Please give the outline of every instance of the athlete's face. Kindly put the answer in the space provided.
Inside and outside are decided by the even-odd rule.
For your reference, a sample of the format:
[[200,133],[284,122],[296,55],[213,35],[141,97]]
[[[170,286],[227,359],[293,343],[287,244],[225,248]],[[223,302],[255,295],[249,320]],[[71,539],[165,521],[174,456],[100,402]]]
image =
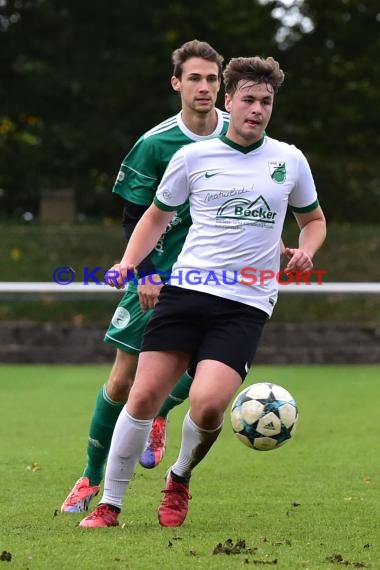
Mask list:
[[202,113],[208,113],[214,108],[220,86],[220,81],[218,77],[218,64],[196,57],[194,57],[187,60],[183,65],[182,76],[179,78],[173,76],[171,82],[174,90],[180,92],[183,108],[188,108],[194,111]]
[[225,94],[225,108],[230,114],[230,122],[227,136],[236,143],[246,147],[253,144],[261,139],[268,124],[270,119],[273,107],[274,95],[273,88],[268,84],[242,80],[238,84],[236,91],[233,95]]

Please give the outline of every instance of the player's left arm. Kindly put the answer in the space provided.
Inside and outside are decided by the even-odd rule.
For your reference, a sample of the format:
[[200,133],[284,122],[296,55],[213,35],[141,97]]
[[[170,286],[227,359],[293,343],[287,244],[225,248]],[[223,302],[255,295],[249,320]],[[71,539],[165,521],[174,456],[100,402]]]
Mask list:
[[306,271],[310,271],[314,268],[312,260],[315,254],[322,245],[326,236],[326,221],[321,206],[316,206],[318,207],[309,212],[292,212],[300,229],[299,240],[299,248],[285,248],[285,254],[288,259],[286,270],[292,272],[297,270]]

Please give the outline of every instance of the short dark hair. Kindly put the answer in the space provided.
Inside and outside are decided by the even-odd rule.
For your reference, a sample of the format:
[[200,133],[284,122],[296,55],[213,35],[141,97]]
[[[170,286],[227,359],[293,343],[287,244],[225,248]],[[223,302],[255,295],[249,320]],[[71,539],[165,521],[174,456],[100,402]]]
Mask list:
[[183,70],[183,64],[189,59],[193,57],[201,58],[217,64],[218,68],[218,77],[221,79],[224,58],[208,43],[195,39],[185,43],[180,47],[174,50],[172,54],[172,62],[174,66],[173,75],[178,78],[181,78]]
[[264,58],[257,56],[253,57],[244,57],[232,58],[226,67],[223,74],[225,91],[231,95],[236,91],[238,83],[242,80],[251,81],[255,83],[265,83],[271,85],[275,94],[284,81],[285,74],[280,68],[279,63],[271,57]]

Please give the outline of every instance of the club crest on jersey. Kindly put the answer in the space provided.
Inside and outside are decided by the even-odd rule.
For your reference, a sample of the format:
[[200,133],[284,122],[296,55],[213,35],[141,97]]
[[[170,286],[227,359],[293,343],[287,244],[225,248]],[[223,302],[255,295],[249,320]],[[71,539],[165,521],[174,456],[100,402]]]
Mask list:
[[280,184],[284,183],[286,179],[286,167],[285,162],[281,161],[272,161],[268,163],[270,175],[273,181]]

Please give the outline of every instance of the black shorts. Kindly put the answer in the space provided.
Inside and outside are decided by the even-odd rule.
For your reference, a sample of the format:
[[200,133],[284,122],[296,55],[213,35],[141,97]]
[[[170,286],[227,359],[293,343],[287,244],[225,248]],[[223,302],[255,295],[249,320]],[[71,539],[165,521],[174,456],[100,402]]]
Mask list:
[[244,379],[254,359],[263,327],[268,317],[266,313],[261,310],[248,305],[213,295],[170,285],[165,285],[160,292],[159,300],[148,323],[144,334],[141,351],[166,351],[171,350],[189,353],[192,366],[203,360],[209,359],[221,362],[236,370]]

